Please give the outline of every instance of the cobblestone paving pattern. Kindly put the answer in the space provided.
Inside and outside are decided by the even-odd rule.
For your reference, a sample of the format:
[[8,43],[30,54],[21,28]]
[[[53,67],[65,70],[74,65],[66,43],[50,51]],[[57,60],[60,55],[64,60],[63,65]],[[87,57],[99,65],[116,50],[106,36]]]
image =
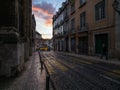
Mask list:
[[[113,70],[111,69],[117,69],[119,70],[120,68],[118,67],[107,65],[104,66],[104,64],[99,64],[99,62],[93,62],[85,60],[83,60],[73,57],[62,55],[58,53],[52,52],[43,52],[41,53],[42,59],[45,63],[51,76],[51,78],[53,81],[55,85],[57,90],[120,90],[120,86],[119,77],[116,80],[115,77],[111,77],[114,75],[109,76],[106,74],[110,73],[108,72]],[[119,74],[115,74],[118,76],[120,75]]]

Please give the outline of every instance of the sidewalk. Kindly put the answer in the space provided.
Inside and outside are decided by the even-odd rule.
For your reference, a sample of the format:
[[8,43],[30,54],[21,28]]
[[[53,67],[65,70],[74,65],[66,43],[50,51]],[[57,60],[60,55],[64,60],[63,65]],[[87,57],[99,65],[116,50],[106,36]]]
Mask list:
[[105,63],[117,65],[120,65],[120,60],[115,58],[110,59],[106,60],[104,59],[100,59],[100,57],[94,56],[90,56],[77,54],[73,53],[65,52],[58,52],[57,50],[57,53],[64,54],[64,55],[68,55],[78,58],[85,60],[89,60],[94,62],[95,61],[104,62]]
[[8,84],[4,89],[1,90],[45,90],[46,76],[45,69],[41,70],[43,71],[41,72],[40,60],[38,52],[34,52],[32,56],[30,58],[25,64],[25,71],[23,72],[22,73],[20,76],[15,78],[14,81],[11,82],[9,86]]

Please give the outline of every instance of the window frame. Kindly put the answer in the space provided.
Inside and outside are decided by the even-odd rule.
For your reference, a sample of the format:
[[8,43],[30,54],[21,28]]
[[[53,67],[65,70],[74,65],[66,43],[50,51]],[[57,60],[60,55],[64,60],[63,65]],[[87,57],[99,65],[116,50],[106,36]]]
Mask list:
[[80,28],[82,28],[86,26],[86,12],[85,11],[81,13],[80,16]]
[[102,20],[106,18],[106,4],[105,0],[103,0],[101,1],[95,5],[95,21],[97,21]]
[[71,31],[72,33],[75,29],[75,18],[71,19]]
[[80,6],[84,5],[87,1],[88,0],[79,0]]

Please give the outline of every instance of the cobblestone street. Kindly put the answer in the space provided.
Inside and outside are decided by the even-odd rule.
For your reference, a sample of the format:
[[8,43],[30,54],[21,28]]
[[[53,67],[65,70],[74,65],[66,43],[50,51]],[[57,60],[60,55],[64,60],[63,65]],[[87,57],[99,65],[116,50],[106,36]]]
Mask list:
[[42,60],[44,60],[44,62],[46,66],[47,67],[51,78],[54,83],[54,85],[56,88],[56,90],[120,90],[120,66],[118,65],[111,64],[98,61],[88,60],[90,59],[86,60],[76,57],[58,52],[41,52]]
[[[11,85],[7,85],[3,88],[0,88],[0,90],[45,90],[46,85],[47,87],[46,80],[46,75],[50,74],[49,85],[49,90],[120,90],[120,67],[118,64],[106,63],[98,61],[90,60],[85,60],[81,59],[76,56],[76,57],[71,56],[63,53],[50,51],[51,52],[41,52],[39,58],[39,53],[35,52],[25,64],[25,69],[20,76],[19,76],[13,80],[10,84]],[[44,61],[45,67],[41,73],[40,59],[41,58],[42,61]],[[47,74],[45,73],[48,72]],[[46,68],[46,72],[45,70]]]
[[9,87],[2,90],[44,90],[45,80],[45,73],[44,69],[41,73],[40,68],[39,56],[37,52],[33,54],[33,56],[31,56],[29,61],[27,61],[26,66],[25,64],[26,70],[18,77],[17,77]]

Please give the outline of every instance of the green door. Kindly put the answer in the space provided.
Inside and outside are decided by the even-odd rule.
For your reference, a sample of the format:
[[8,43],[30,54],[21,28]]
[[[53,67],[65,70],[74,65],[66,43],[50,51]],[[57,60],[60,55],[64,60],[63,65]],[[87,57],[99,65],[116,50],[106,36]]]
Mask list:
[[98,54],[102,53],[102,45],[103,43],[106,47],[107,46],[108,49],[108,34],[98,34],[100,35],[95,35],[95,53]]

